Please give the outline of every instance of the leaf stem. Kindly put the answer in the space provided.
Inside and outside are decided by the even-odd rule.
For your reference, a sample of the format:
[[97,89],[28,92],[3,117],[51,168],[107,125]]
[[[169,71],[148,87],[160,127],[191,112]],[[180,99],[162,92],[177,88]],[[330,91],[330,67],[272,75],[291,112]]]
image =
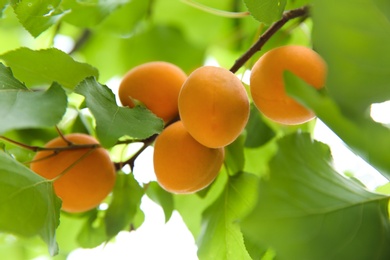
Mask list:
[[216,15],[229,18],[242,18],[250,15],[250,13],[248,11],[244,12],[233,12],[225,11],[209,7],[201,4],[195,1],[189,0],[180,0],[190,6],[191,6],[206,12]]
[[241,57],[237,59],[233,65],[230,70],[231,72],[236,73],[255,53],[261,50],[261,49],[270,38],[289,21],[292,19],[299,17],[307,16],[309,12],[309,6],[303,6],[303,7],[287,11],[283,14],[282,18],[271,25],[260,37]]

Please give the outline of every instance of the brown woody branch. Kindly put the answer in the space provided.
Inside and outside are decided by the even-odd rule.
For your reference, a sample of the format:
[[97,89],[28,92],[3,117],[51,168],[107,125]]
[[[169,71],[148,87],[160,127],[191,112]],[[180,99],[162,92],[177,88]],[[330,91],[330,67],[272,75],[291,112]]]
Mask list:
[[305,6],[300,8],[299,8],[288,11],[284,13],[281,19],[271,25],[260,37],[257,42],[252,45],[241,57],[237,59],[233,65],[230,70],[231,72],[236,73],[253,55],[257,52],[261,50],[261,49],[268,40],[280,29],[289,21],[294,18],[308,16],[309,12],[309,6]]

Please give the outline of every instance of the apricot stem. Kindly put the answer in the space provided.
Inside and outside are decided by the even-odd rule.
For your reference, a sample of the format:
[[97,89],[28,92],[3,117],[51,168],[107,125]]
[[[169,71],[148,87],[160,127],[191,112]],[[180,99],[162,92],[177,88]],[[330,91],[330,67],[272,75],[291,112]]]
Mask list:
[[233,65],[230,70],[232,73],[236,73],[255,53],[261,50],[261,49],[268,40],[280,29],[289,21],[294,18],[307,16],[309,12],[309,6],[303,6],[303,7],[287,11],[283,14],[281,19],[272,24],[260,37],[241,57],[237,59]]

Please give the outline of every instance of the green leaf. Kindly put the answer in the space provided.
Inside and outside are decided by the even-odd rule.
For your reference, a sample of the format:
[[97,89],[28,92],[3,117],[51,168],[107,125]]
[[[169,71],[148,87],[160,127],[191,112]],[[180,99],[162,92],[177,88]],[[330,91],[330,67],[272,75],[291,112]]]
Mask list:
[[95,209],[90,212],[90,214],[81,229],[77,237],[77,241],[81,247],[86,248],[92,248],[96,247],[106,241],[109,241],[106,232],[105,223],[103,218],[99,211]]
[[234,142],[229,145],[225,147],[225,159],[224,163],[229,169],[228,173],[231,175],[235,175],[243,171],[244,165],[245,164],[244,149],[245,136],[244,135],[240,135]]
[[6,67],[4,64],[0,63],[0,91],[5,90],[9,90],[13,89],[17,90],[19,89],[23,90],[27,90],[26,86],[19,81],[15,78],[14,77],[12,72],[10,68]]
[[77,62],[69,55],[59,50],[54,48],[38,50],[33,50],[23,47],[0,55],[0,59],[4,60],[9,67],[11,67],[14,73],[15,77],[24,82],[28,86],[44,85],[51,84],[55,81],[67,88],[73,89],[77,84],[87,77],[92,76],[98,77],[98,71],[88,64]]
[[94,26],[98,24],[102,21],[114,11],[123,5],[127,2],[132,2],[129,0],[114,1],[96,0],[63,0],[61,4],[62,8],[68,11],[66,15],[63,20],[74,25],[82,27],[90,27]]
[[[8,89],[0,88],[0,134],[13,129],[18,129],[38,127],[48,127],[53,126],[59,122],[65,112],[67,103],[67,97],[63,89],[58,84],[54,83],[47,91],[31,91],[19,88],[12,88]],[[14,84],[13,87],[20,87],[20,84]]]
[[164,212],[165,218],[165,222],[168,222],[170,218],[172,215],[174,208],[174,204],[173,195],[170,193],[161,188],[159,184],[156,182],[150,182],[148,185],[147,191],[146,193],[149,198],[156,203],[161,206]]
[[250,115],[246,128],[247,136],[246,134],[245,146],[249,148],[254,148],[262,146],[275,137],[275,132],[265,123],[260,114],[258,109],[253,105],[252,104],[250,111]]
[[75,91],[85,97],[87,106],[95,117],[96,121],[96,132],[101,144],[105,147],[110,147],[114,145],[119,138],[126,135],[135,138],[144,139],[162,131],[163,127],[163,121],[156,116],[146,108],[139,106],[132,109],[125,107],[119,107],[116,103],[114,94],[107,86],[99,84],[94,78],[89,78],[80,83],[80,84]]
[[327,62],[329,69],[327,81],[327,88],[330,94],[345,113],[351,116],[359,116],[365,113],[371,103],[382,102],[390,99],[389,82],[390,60],[390,33],[389,6],[388,2],[367,0],[360,1],[348,0],[341,1],[333,0],[327,1],[315,0],[313,4],[312,12],[313,24],[313,39],[315,48]]
[[245,3],[248,9],[252,16],[256,18],[259,21],[268,24],[270,24],[280,19],[283,13],[284,9],[286,5],[286,0],[260,0],[262,1],[254,0],[244,0]]
[[[114,76],[120,75],[124,75],[127,71],[135,66],[151,61],[165,61],[170,62],[178,66],[187,72],[191,71],[195,68],[202,66],[205,56],[205,49],[200,47],[187,39],[183,31],[178,30],[176,27],[159,25],[151,26],[140,25],[141,30],[130,37],[119,37],[106,30],[99,33],[94,33],[89,40],[80,51],[87,58],[90,63],[98,68],[100,72],[100,79],[102,82],[108,80]],[[155,47],[158,42],[158,48]]]
[[319,92],[312,87],[308,85],[302,80],[289,72],[285,72],[284,78],[287,83],[286,88],[287,93],[309,108],[313,110],[317,116],[330,128],[351,148],[359,155],[388,178],[390,178],[390,162],[388,159],[388,149],[390,146],[390,129],[362,115],[359,117],[348,117],[342,113],[340,108],[330,96],[324,91]]
[[118,173],[117,176],[115,187],[113,191],[112,200],[106,212],[104,220],[105,221],[106,231],[108,238],[114,237],[116,235],[121,231],[125,229],[129,230],[130,225],[133,222],[138,209],[141,203],[141,199],[145,191],[142,189],[134,178],[132,174],[128,174]]
[[47,244],[51,255],[57,254],[58,250],[57,244],[55,240],[56,229],[59,224],[59,218],[61,203],[59,198],[55,195],[52,183],[41,177],[30,170],[4,153],[0,151],[0,231],[27,237],[36,235],[40,235]]
[[250,174],[244,173],[230,178],[224,191],[218,199],[209,207],[204,212],[202,218],[202,230],[198,242],[198,255],[200,260],[208,259],[212,260],[217,259],[251,259],[245,247],[243,237],[240,230],[239,219],[245,215],[248,211],[254,205],[257,188],[258,178]]
[[35,37],[39,36],[43,32],[55,24],[61,19],[63,15],[62,11],[58,7],[61,1],[59,0],[44,0],[46,1],[38,0],[23,0],[14,5],[14,10],[19,20],[26,30],[28,31]]
[[261,179],[259,188],[257,204],[254,209],[242,222],[241,226],[244,233],[261,247],[270,246],[275,250],[277,259],[388,259],[390,255],[390,250],[388,246],[390,239],[390,228],[387,210],[388,197],[370,192],[354,182],[350,181],[339,174],[332,168],[330,150],[326,145],[312,140],[308,134],[300,134],[296,133],[285,137],[279,140],[279,150],[270,163],[270,175],[268,179]]
[[0,0],[0,18],[2,18],[3,11],[7,5],[8,3],[8,1],[6,0]]

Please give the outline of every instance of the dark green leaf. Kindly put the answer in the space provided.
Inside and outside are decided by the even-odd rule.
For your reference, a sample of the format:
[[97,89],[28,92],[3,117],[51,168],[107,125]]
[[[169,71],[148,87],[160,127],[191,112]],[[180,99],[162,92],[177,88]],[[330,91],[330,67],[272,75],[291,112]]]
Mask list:
[[101,144],[106,147],[110,147],[114,145],[120,137],[127,135],[135,138],[144,139],[163,130],[163,121],[156,116],[144,107],[138,106],[132,109],[125,107],[119,107],[116,103],[114,94],[108,87],[100,84],[93,78],[88,78],[81,83],[76,89],[75,91],[85,97],[87,106],[90,109],[96,120],[96,132]]
[[234,142],[229,145],[225,147],[225,162],[224,160],[225,165],[229,168],[229,173],[230,175],[234,175],[243,171],[244,165],[245,164],[244,149],[245,136],[244,135],[240,135]]
[[5,66],[3,65],[5,64],[0,63],[0,91],[5,90],[15,90],[19,89],[23,90],[27,90],[26,86],[19,81],[15,78],[14,77],[12,72],[11,69]]
[[55,238],[56,229],[59,223],[59,218],[61,203],[58,197],[55,195],[52,183],[41,177],[30,170],[4,153],[0,151],[0,231],[12,233],[22,236],[29,236],[40,235],[47,244],[51,255],[56,254],[58,250]]
[[245,3],[248,9],[252,16],[256,18],[259,21],[268,24],[270,24],[280,19],[286,5],[286,0],[260,0],[262,1],[254,0],[244,0]]
[[145,191],[142,189],[134,178],[132,174],[128,174],[118,173],[115,187],[113,191],[112,200],[106,212],[104,220],[105,221],[106,231],[108,238],[114,237],[118,233],[124,229],[129,230],[130,226],[134,220],[137,210],[140,206],[142,197]]
[[268,179],[261,179],[260,184],[257,204],[252,212],[243,220],[241,225],[243,232],[261,247],[269,246],[276,250],[277,259],[386,259],[390,257],[390,250],[388,246],[390,242],[390,228],[387,210],[388,197],[370,192],[340,175],[332,168],[330,150],[326,145],[312,140],[308,134],[292,134],[278,141],[279,149],[269,166],[270,175]]
[[245,147],[254,148],[261,146],[265,144],[273,138],[275,137],[275,132],[265,123],[260,114],[257,108],[253,105],[252,104],[250,112],[250,116],[246,127],[246,131],[247,133],[245,143]]
[[59,122],[65,112],[67,103],[67,98],[65,92],[58,84],[54,83],[47,91],[31,91],[24,89],[8,89],[0,88],[0,134],[12,129],[17,129],[39,127],[46,127],[53,126]]
[[333,0],[327,1],[313,0],[312,16],[314,25],[313,38],[315,48],[327,62],[329,69],[329,73],[327,81],[327,86],[329,93],[336,101],[343,111],[354,116],[359,116],[365,113],[370,104],[376,102],[382,102],[390,99],[389,82],[390,60],[390,33],[389,6],[388,2],[367,0],[360,1],[348,0],[341,1]]
[[35,37],[39,36],[42,32],[46,30],[59,21],[63,15],[62,11],[58,9],[58,5],[60,4],[61,0],[44,0],[46,1],[38,0],[30,0],[28,1],[20,1],[14,6],[14,10],[19,20],[24,27],[28,31]]
[[73,89],[76,85],[88,76],[98,76],[97,70],[88,64],[77,62],[69,55],[59,50],[54,48],[38,50],[33,50],[23,47],[0,55],[0,59],[4,60],[9,67],[11,67],[14,73],[15,77],[24,82],[28,86],[43,85],[51,84],[55,81],[67,88]]
[[201,260],[208,259],[212,260],[217,259],[251,259],[245,247],[243,237],[241,233],[238,220],[243,217],[254,204],[255,200],[255,195],[257,188],[258,178],[250,174],[244,173],[230,178],[224,191],[218,199],[209,207],[204,212],[202,218],[202,230],[198,240],[198,255]]
[[174,207],[173,195],[170,193],[161,188],[159,184],[156,182],[152,182],[148,184],[147,193],[148,197],[156,203],[160,205],[162,208],[164,212],[165,218],[165,222],[168,222],[173,213]]

